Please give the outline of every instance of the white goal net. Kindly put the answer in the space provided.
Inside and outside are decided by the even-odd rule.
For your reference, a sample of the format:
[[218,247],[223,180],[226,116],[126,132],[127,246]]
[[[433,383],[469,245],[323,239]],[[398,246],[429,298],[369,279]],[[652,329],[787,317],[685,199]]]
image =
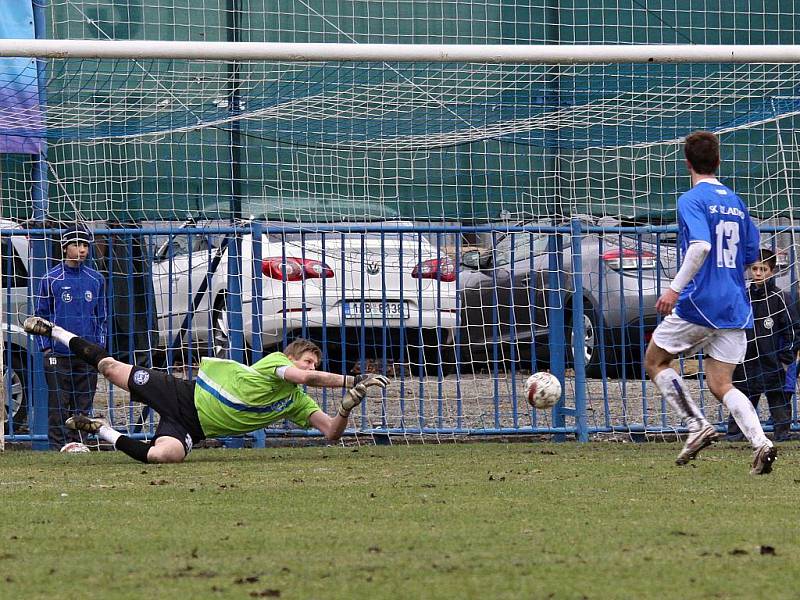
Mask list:
[[[680,140],[693,129],[718,132],[724,149],[720,177],[744,198],[763,230],[763,245],[777,251],[781,285],[790,291],[795,281],[794,205],[798,167],[797,117],[800,100],[793,11],[773,13],[736,1],[729,17],[707,7],[687,11],[666,4],[657,11],[612,3],[594,11],[569,2],[522,6],[501,2],[334,2],[317,9],[299,3],[187,2],[179,3],[52,1],[45,12],[45,37],[66,40],[188,40],[172,58],[143,43],[127,47],[128,57],[56,52],[0,58],[0,208],[4,221],[2,275],[19,294],[6,308],[6,382],[14,427],[25,433],[33,346],[16,332],[21,317],[36,310],[39,278],[60,259],[59,232],[76,221],[94,231],[93,264],[106,280],[109,346],[117,356],[192,376],[200,356],[215,354],[251,361],[297,337],[309,337],[323,347],[326,371],[389,373],[396,382],[383,398],[369,400],[353,423],[358,433],[412,439],[484,434],[573,432],[573,415],[529,410],[521,389],[531,370],[554,369],[564,380],[568,407],[579,397],[588,403],[584,431],[636,433],[674,431],[681,425],[644,381],[639,355],[655,323],[652,301],[675,268],[675,200],[687,185]],[[273,42],[330,44],[330,52],[353,54],[348,60],[296,60],[239,56],[181,58],[198,42]],[[710,61],[679,54],[695,44],[787,44],[765,58]],[[576,218],[583,229],[582,302],[574,303],[574,264],[567,235],[563,253],[554,246],[554,226],[565,234]],[[121,428],[135,428],[141,412],[102,384],[94,410],[110,414]],[[433,49],[430,59],[408,60],[403,50],[419,44],[455,44],[470,58],[448,61]],[[582,306],[586,377],[574,378],[574,305]],[[531,62],[522,47],[548,43],[553,58]],[[376,43],[401,45],[395,55],[368,58]],[[479,46],[521,47],[504,60]],[[336,392],[318,397],[328,411],[336,410]],[[635,49],[634,44],[675,44],[671,55],[657,47]],[[612,44],[591,60],[586,44]],[[575,65],[556,53],[574,43]],[[701,361],[696,393],[707,403]],[[629,52],[630,60],[614,60],[613,51]],[[719,424],[727,416],[709,402]],[[24,230],[34,226],[43,232],[26,238]]]

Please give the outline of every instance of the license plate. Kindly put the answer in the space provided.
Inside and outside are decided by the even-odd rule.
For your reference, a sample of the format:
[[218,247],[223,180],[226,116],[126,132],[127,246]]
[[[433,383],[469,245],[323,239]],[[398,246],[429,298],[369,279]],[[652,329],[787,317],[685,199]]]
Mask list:
[[401,318],[401,313],[404,318],[409,318],[409,310],[407,302],[384,302],[367,301],[365,302],[351,302],[345,303],[345,318],[352,318],[382,318],[397,319]]

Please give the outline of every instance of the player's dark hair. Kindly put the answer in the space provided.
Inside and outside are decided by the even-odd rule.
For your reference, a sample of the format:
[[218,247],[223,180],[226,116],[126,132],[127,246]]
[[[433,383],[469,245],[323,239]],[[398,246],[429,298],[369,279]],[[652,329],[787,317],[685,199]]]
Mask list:
[[284,354],[288,357],[298,359],[306,352],[310,352],[314,354],[317,360],[317,363],[320,363],[322,358],[322,351],[314,342],[301,338],[297,338],[285,347]]
[[695,131],[687,136],[685,142],[684,149],[685,157],[696,174],[711,175],[715,174],[720,162],[719,140],[715,134],[707,131]]
[[760,250],[759,261],[767,264],[772,272],[775,270],[777,263],[777,258],[775,253],[771,249],[762,248]]

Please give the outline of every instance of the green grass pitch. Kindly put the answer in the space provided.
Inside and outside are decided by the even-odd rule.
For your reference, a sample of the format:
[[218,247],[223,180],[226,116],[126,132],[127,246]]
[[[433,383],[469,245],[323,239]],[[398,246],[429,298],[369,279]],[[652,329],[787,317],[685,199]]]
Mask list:
[[567,598],[798,598],[800,451],[796,444],[783,445],[772,476],[749,477],[750,450],[745,444],[718,444],[685,468],[673,465],[679,444],[481,443],[384,447],[287,448],[259,450],[199,450],[182,465],[141,465],[116,452],[71,455],[13,451],[1,455],[0,598],[280,598],[284,599],[407,598]]

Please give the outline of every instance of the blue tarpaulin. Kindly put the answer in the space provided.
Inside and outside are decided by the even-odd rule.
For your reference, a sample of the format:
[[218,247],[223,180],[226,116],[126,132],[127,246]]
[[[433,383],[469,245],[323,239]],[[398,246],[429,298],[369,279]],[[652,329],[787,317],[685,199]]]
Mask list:
[[[39,104],[39,95],[36,60],[29,58],[9,58],[1,57],[0,62],[0,153],[38,153],[42,150],[43,142],[42,116]],[[31,39],[35,37],[35,32],[32,3],[27,0],[0,0],[0,39]]]

